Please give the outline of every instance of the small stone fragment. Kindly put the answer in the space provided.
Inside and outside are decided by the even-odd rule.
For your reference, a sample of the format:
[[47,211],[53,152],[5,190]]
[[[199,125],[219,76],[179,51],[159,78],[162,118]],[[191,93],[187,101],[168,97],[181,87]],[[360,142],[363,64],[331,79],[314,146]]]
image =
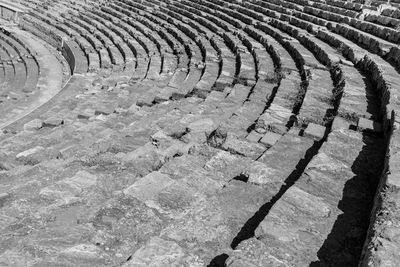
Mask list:
[[87,109],[81,112],[77,115],[78,119],[86,119],[86,120],[92,117],[93,115],[94,117],[94,112],[95,114],[94,110],[90,109]]
[[257,131],[252,131],[246,138],[248,141],[253,142],[259,142],[259,141],[263,136],[262,134],[255,132]]
[[282,135],[272,132],[268,132],[261,138],[260,143],[261,143],[268,147],[270,147],[274,145],[282,136]]
[[311,138],[317,141],[319,141],[324,138],[326,130],[326,127],[312,123],[309,123],[307,127],[304,132],[304,136],[307,137]]
[[51,117],[45,120],[44,119],[43,127],[56,127],[63,124],[64,122],[64,120],[60,117],[53,116],[55,117]]
[[210,134],[207,140],[207,142],[210,146],[215,147],[219,147],[223,145],[227,138],[227,130],[223,127],[218,127],[217,129]]
[[24,125],[24,130],[27,131],[37,130],[41,128],[42,128],[43,124],[43,121],[39,119],[35,119],[25,124]]
[[19,153],[19,154],[16,155],[16,159],[18,160],[25,157],[25,158],[41,151],[45,149],[44,147],[40,146],[36,146],[36,147],[29,149]]
[[222,146],[223,149],[231,152],[237,154],[252,158],[254,161],[258,158],[263,154],[265,150],[264,146],[258,143],[254,143],[238,138],[237,137],[232,135],[228,135],[228,137],[225,142]]

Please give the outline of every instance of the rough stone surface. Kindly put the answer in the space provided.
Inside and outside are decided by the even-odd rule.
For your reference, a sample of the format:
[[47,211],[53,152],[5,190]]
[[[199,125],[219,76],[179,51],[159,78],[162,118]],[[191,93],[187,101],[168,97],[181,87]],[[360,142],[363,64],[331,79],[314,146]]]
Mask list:
[[55,116],[44,120],[43,125],[48,127],[56,127],[64,123],[64,120],[60,117]]
[[261,143],[269,147],[273,146],[282,136],[282,135],[272,132],[266,132],[262,138],[261,137],[260,143]]
[[262,137],[263,136],[255,131],[252,131],[246,138],[248,141],[253,142],[259,142]]
[[156,172],[153,172],[142,178],[135,183],[124,190],[124,194],[131,196],[141,201],[145,202],[153,200],[163,189],[173,183],[173,180],[168,177],[168,175]]
[[12,11],[1,12],[0,59],[0,266],[235,266],[400,266],[400,159],[399,34],[400,17],[398,0],[382,5],[383,1],[220,1],[216,0],[170,1],[38,1],[19,0],[5,6]]
[[311,138],[317,141],[319,141],[323,139],[325,135],[326,129],[327,128],[313,123],[310,123],[307,127],[304,132],[304,136],[307,137]]
[[24,125],[24,130],[29,131],[33,130],[37,130],[41,128],[43,125],[43,121],[39,119],[35,119],[25,124]]

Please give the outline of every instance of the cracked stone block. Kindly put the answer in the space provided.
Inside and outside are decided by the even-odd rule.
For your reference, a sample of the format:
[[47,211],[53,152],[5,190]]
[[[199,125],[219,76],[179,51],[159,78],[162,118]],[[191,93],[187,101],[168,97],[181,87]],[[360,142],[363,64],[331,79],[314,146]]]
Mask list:
[[312,123],[309,123],[307,127],[304,132],[304,136],[310,138],[315,139],[313,140],[319,141],[324,138],[326,129],[326,127]]
[[214,156],[209,160],[206,163],[204,167],[207,170],[211,171],[216,174],[221,174],[218,176],[222,177],[224,182],[228,181],[234,177],[240,175],[246,168],[246,167],[250,162],[250,160],[240,156],[232,154],[226,151],[220,151]]
[[257,143],[263,136],[262,134],[255,132],[257,131],[252,131],[246,138],[248,141]]
[[382,131],[382,126],[380,123],[364,118],[360,118],[358,122],[358,123],[357,127],[359,131],[366,131],[376,133],[381,133]]
[[145,95],[141,95],[138,100],[137,99],[136,105],[140,107],[145,106],[149,106],[149,107],[153,105],[154,97],[152,94],[143,94]]
[[93,116],[95,115],[95,111],[92,109],[87,109],[82,111],[77,115],[78,119],[89,119]]
[[165,188],[175,182],[168,175],[157,172],[153,172],[143,177],[123,191],[125,195],[128,195],[148,204],[149,201],[154,200],[161,191]]
[[279,178],[279,171],[272,167],[270,167],[263,163],[256,161],[249,163],[246,170],[244,174],[248,177],[248,182],[251,183],[258,185],[267,185],[269,189],[273,189],[277,192],[282,185],[284,181],[280,179]]
[[44,120],[43,125],[45,127],[56,127],[64,123],[64,120],[60,117],[55,116]]
[[255,160],[263,154],[265,150],[265,148],[262,144],[248,142],[247,140],[236,138],[238,137],[234,136],[228,134],[228,136],[225,142],[222,146],[222,148],[228,151],[242,155],[249,157]]
[[219,127],[209,135],[207,139],[207,142],[210,146],[215,147],[219,147],[226,141],[227,135],[228,134],[226,129],[223,127]]
[[274,145],[282,136],[283,135],[272,132],[268,132],[261,138],[260,143],[266,145],[264,146],[270,147]]
[[37,163],[35,164],[39,163],[40,154],[45,150],[45,148],[41,146],[37,146],[35,147],[19,153],[15,156],[18,161],[22,161],[26,163],[28,162]]
[[262,128],[266,130],[272,131],[277,133],[282,134],[286,133],[287,129],[285,126],[291,119],[294,115],[290,110],[278,105],[272,104],[271,103],[271,107],[263,114],[262,114],[258,120],[257,124],[257,128]]
[[41,128],[42,128],[43,124],[43,121],[39,119],[35,119],[23,125],[25,131],[28,131],[37,130]]

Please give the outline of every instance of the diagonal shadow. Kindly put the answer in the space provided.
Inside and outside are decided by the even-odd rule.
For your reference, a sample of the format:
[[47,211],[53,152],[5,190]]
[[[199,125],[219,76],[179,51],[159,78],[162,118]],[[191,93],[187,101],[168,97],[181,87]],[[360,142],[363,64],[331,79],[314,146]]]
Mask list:
[[264,219],[268,214],[271,209],[274,205],[285,193],[300,177],[304,171],[306,167],[313,157],[316,155],[324,140],[320,140],[322,141],[316,142],[308,149],[304,158],[299,161],[295,169],[285,180],[283,184],[278,193],[273,196],[270,201],[266,203],[246,222],[237,235],[233,240],[231,244],[231,248],[234,249],[243,241],[248,239],[254,236],[255,231],[259,225]]
[[369,225],[371,211],[375,194],[383,168],[385,153],[385,147],[383,138],[371,136],[363,134],[364,147],[352,165],[352,170],[355,176],[346,182],[343,192],[343,196],[337,207],[344,213],[338,216],[330,232],[317,254],[319,260],[311,263],[310,267],[318,267],[327,266],[331,267],[354,266],[358,266],[359,261]]

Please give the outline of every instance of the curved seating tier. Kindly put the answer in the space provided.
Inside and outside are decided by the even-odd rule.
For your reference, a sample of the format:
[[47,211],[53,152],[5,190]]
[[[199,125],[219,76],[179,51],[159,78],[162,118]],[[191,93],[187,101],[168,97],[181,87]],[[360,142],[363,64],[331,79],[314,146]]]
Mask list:
[[[0,105],[3,133],[0,137],[0,174],[5,177],[0,184],[1,231],[9,244],[0,253],[0,262],[11,265],[17,262],[23,265],[150,266],[359,266],[399,265],[398,248],[398,184],[399,118],[400,58],[397,4],[378,1],[260,0],[162,0],[54,1],[22,0],[18,3],[29,8],[14,33],[0,32]],[[34,104],[36,93],[51,84],[60,89],[25,113],[19,103]],[[61,88],[62,63],[66,61],[70,67],[68,82]],[[64,58],[60,62],[55,55],[57,49]],[[33,35],[37,36],[30,43],[27,38]],[[57,67],[49,69],[49,61]]]

